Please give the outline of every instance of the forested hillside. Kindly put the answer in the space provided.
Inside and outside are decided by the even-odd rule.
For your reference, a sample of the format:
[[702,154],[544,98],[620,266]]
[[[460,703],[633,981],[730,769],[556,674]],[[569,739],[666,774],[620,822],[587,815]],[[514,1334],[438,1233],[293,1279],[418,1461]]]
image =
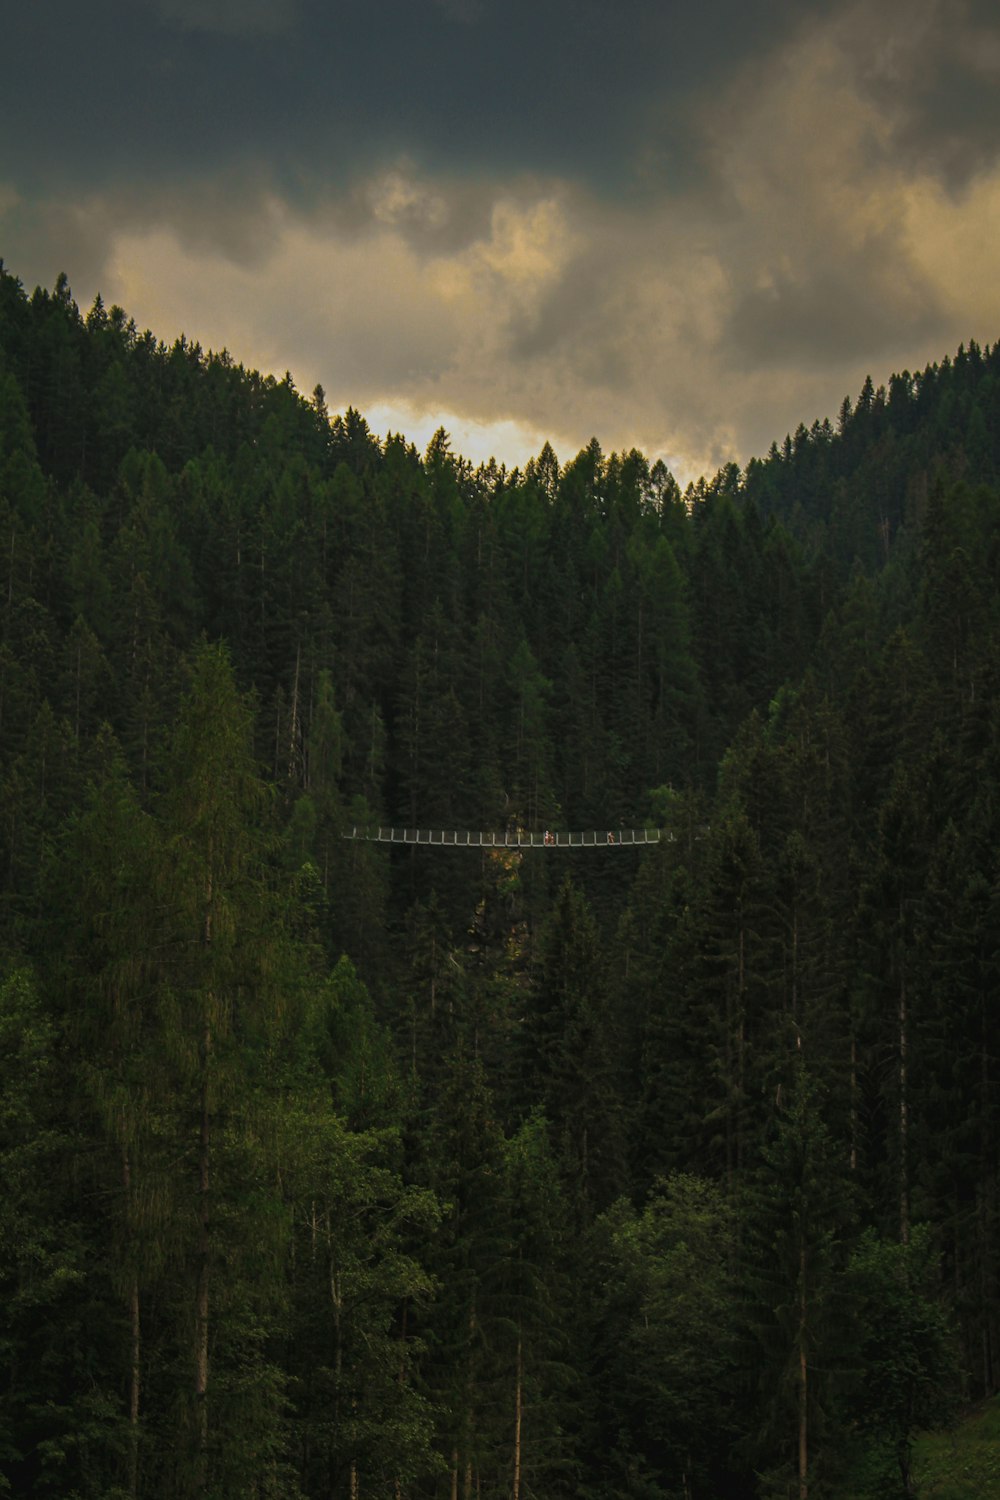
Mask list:
[[[0,1491],[14,1496],[327,1500],[735,1500],[908,1494],[910,1437],[1000,1386],[1000,697],[1000,348],[969,347],[914,377],[903,373],[751,462],[681,491],[662,464],[590,445],[563,464],[548,446],[521,472],[469,466],[439,432],[425,453],[295,390],[183,339],[169,347],[99,300],[82,316],[65,280],[32,295],[0,267],[0,1339]],[[657,825],[671,835],[652,849],[391,849],[341,836],[368,823],[527,831]]]

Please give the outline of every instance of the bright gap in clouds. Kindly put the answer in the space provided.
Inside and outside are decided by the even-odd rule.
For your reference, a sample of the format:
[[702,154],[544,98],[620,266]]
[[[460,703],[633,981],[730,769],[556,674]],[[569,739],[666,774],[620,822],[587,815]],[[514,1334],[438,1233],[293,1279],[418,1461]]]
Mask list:
[[[416,411],[404,404],[376,402],[360,412],[375,435],[382,441],[391,432],[401,436],[422,454],[437,431],[443,427],[448,435],[452,453],[471,462],[474,467],[494,459],[509,471],[517,468],[523,471],[528,460],[537,456],[550,436],[540,430],[509,419],[487,422],[474,421],[450,412]],[[562,462],[575,455],[559,454]]]
[[[493,459],[510,473],[517,468],[522,474],[528,461],[538,456],[547,441],[564,469],[587,445],[588,439],[576,442],[560,437],[555,433],[509,419],[493,421],[475,421],[447,411],[419,412],[403,403],[376,403],[359,411],[375,437],[382,443],[391,432],[414,445],[422,455],[435,433],[443,427],[448,436],[451,450],[456,457],[469,461],[474,468]],[[651,468],[660,458],[682,488],[709,470],[694,468],[664,451],[647,451],[637,442]],[[606,457],[612,451],[603,446]],[[601,443],[601,433],[593,434]]]

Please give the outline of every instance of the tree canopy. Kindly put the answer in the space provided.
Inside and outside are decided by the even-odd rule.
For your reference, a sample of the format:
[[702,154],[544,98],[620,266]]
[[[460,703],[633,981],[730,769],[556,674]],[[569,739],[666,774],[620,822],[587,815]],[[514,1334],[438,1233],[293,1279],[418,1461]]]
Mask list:
[[[31,295],[0,267],[0,1348],[0,1492],[37,1497],[278,1497],[408,1500],[749,1500],[914,1493],[913,1434],[1000,1387],[1000,1045],[995,1010],[1000,829],[1000,349],[970,345],[915,376],[904,372],[748,462],[681,489],[660,462],[589,446],[562,464],[549,444],[521,471],[467,463],[440,431],[422,456],[403,436],[375,439],[364,420],[182,337],[169,347],[100,300],[83,316],[65,280]],[[347,825],[375,823],[531,830],[657,825],[667,836],[649,849],[397,849],[343,839]]]

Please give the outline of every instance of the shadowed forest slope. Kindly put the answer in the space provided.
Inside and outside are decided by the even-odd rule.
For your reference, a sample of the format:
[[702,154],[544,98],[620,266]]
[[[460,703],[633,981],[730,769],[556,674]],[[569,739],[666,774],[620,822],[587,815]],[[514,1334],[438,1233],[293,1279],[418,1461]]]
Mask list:
[[[632,1499],[820,1498],[849,1471],[871,1496],[909,1493],[911,1438],[1000,1385],[1000,1018],[996,1008],[1000,825],[1000,350],[971,346],[914,377],[904,373],[748,463],[681,490],[662,464],[590,445],[563,464],[548,446],[520,472],[466,463],[440,431],[422,456],[400,435],[377,441],[362,418],[182,339],[169,348],[99,300],[82,316],[65,280],[32,295],[0,270],[0,1203],[1,1483],[20,1496]],[[346,824],[373,821],[452,828],[664,827],[673,837],[652,849],[396,850],[342,839]]]

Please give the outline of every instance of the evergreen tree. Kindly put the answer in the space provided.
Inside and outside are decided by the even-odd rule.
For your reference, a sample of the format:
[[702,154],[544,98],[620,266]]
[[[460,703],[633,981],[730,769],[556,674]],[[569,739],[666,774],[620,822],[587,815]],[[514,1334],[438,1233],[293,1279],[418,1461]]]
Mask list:
[[531,1100],[541,1104],[551,1125],[567,1185],[568,1198],[579,1224],[584,1224],[610,1204],[621,1190],[624,1178],[624,1140],[618,1039],[610,1011],[608,984],[602,969],[597,926],[585,900],[568,877],[561,887],[540,939],[538,973],[526,1026],[527,1068],[532,1084]]
[[911,1467],[912,1440],[917,1430],[945,1425],[953,1415],[957,1370],[947,1317],[938,1295],[936,1259],[927,1226],[916,1226],[907,1244],[881,1242],[873,1231],[867,1230],[850,1260],[847,1278],[855,1310],[860,1378],[853,1395],[852,1415],[859,1428],[873,1438],[884,1465],[885,1483],[879,1492],[906,1500],[917,1494]]
[[755,1465],[765,1472],[762,1493],[776,1497],[790,1495],[806,1500],[823,1470],[825,1430],[836,1393],[836,1372],[845,1357],[838,1338],[844,1320],[840,1277],[853,1215],[846,1151],[833,1140],[822,1119],[820,1095],[804,1064],[798,1060],[789,1071],[770,1133],[761,1148],[759,1165],[747,1174],[742,1207],[741,1258],[749,1340],[748,1366],[758,1387]]
[[600,1280],[595,1290],[595,1349],[600,1419],[594,1462],[602,1475],[607,1495],[705,1496],[723,1493],[740,1477],[727,1455],[736,1436],[733,1384],[736,1351],[735,1294],[731,1268],[735,1244],[733,1215],[717,1187],[702,1179],[678,1174],[660,1182],[640,1213],[622,1199],[594,1227],[595,1260]]

